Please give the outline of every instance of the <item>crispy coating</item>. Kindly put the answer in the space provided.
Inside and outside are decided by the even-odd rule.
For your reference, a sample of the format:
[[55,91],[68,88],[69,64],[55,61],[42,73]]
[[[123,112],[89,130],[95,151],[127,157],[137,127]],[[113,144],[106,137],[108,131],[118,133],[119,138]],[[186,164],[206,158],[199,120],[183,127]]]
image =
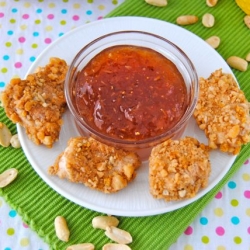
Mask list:
[[180,140],[168,140],[154,147],[149,158],[149,174],[150,192],[156,199],[164,199],[167,201],[173,201],[187,199],[195,196],[200,189],[206,187],[208,183],[208,179],[211,171],[211,167],[209,159],[209,147],[201,143],[194,138],[186,137]]
[[12,122],[17,123],[24,127],[29,138],[38,145],[43,144],[50,148],[53,144],[58,139],[62,123],[61,116],[65,110],[66,104],[64,93],[64,81],[68,67],[65,61],[58,58],[51,58],[49,63],[44,67],[40,67],[36,73],[28,75],[25,80],[21,80],[20,78],[12,79],[1,96],[1,101],[7,115]]
[[239,88],[232,75],[222,73],[222,69],[214,71],[208,79],[201,78],[199,82],[200,84],[200,92],[198,102],[194,113],[194,117],[200,128],[205,131],[209,146],[213,149],[219,148],[222,151],[231,153],[235,155],[239,153],[242,145],[248,143],[250,140],[250,123],[249,108],[250,106],[243,92]]
[[137,154],[112,147],[101,143],[92,138],[76,137],[77,138],[72,138],[68,141],[68,145],[64,152],[59,155],[53,166],[49,167],[48,172],[52,175],[57,175],[61,178],[65,178],[72,182],[81,183],[91,188],[107,193],[114,193],[126,187],[136,176],[136,170],[141,164],[140,160]]

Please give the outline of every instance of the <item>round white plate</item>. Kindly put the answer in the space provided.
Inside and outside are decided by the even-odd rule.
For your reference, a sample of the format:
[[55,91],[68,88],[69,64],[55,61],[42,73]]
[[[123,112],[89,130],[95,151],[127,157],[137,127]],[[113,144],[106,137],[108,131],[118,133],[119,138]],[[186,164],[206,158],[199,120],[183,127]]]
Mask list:
[[[149,192],[148,171],[148,164],[144,163],[139,170],[136,179],[123,190],[114,194],[105,194],[88,188],[81,184],[72,183],[54,176],[50,176],[47,172],[49,166],[53,165],[56,158],[65,148],[70,137],[78,135],[71,115],[68,110],[63,116],[64,124],[61,131],[59,140],[51,150],[43,146],[37,146],[31,141],[27,137],[23,128],[18,125],[18,131],[23,149],[29,161],[35,170],[46,183],[53,189],[66,198],[82,206],[99,212],[121,216],[146,216],[164,213],[174,210],[187,205],[201,197],[213,188],[223,177],[227,172],[235,160],[235,156],[231,156],[220,152],[216,150],[211,153],[211,160],[212,170],[208,185],[205,189],[201,190],[194,198],[181,201],[171,202],[167,202],[153,198]],[[94,39],[111,32],[126,30],[137,30],[151,32],[164,37],[181,47],[195,65],[199,77],[208,77],[211,73],[217,69],[222,68],[224,72],[233,73],[220,55],[205,42],[194,34],[178,26],[159,20],[140,17],[116,17],[93,22],[73,30],[60,38],[44,50],[30,68],[27,74],[34,72],[37,67],[46,65],[51,57],[60,57],[70,63],[73,58],[82,47]],[[185,132],[185,134],[196,138],[203,143],[208,143],[203,132],[197,126],[194,120],[191,119]]]

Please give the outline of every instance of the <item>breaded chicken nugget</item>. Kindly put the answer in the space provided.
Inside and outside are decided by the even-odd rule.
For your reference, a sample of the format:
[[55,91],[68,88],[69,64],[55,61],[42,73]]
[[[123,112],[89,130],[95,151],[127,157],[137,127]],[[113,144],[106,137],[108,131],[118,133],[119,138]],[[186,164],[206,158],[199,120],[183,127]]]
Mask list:
[[250,106],[243,92],[239,88],[236,82],[231,74],[223,74],[221,70],[217,70],[207,79],[201,78],[199,82],[200,86],[200,92],[198,102],[194,113],[194,117],[201,130],[204,130],[210,147],[214,149],[218,148],[222,151],[231,153],[235,155],[239,153],[242,145],[247,144],[250,140],[250,119],[249,110]]
[[29,138],[38,145],[43,144],[51,148],[53,144],[58,139],[62,123],[61,116],[65,110],[66,104],[64,93],[64,81],[68,67],[65,61],[58,58],[51,58],[49,64],[44,67],[39,68],[39,71],[33,74],[28,75],[25,80],[21,80],[20,78],[12,79],[1,96],[1,101],[7,115],[12,122],[17,123],[24,127]]
[[114,193],[126,187],[130,181],[134,179],[136,175],[135,171],[141,164],[140,160],[137,154],[112,147],[99,142],[92,138],[76,137],[77,138],[72,138],[68,141],[68,145],[64,152],[58,156],[53,166],[49,167],[48,172],[52,175],[57,175],[61,178],[65,178],[72,182],[81,183],[91,188],[107,193]]
[[149,160],[149,174],[150,192],[156,199],[164,199],[167,201],[175,201],[194,197],[200,189],[206,187],[208,183],[208,179],[211,171],[211,167],[209,159],[209,148],[194,138],[187,137],[180,140],[168,140],[158,145],[153,148]]

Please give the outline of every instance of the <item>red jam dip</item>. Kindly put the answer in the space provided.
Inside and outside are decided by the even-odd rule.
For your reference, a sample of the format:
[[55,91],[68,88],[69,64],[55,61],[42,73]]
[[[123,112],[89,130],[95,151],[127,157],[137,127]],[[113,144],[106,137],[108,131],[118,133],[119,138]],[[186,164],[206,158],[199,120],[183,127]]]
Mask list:
[[89,125],[102,133],[111,137],[132,141],[144,140],[161,134],[172,128],[181,118],[186,110],[188,105],[186,85],[181,74],[173,62],[172,62],[161,54],[151,49],[132,45],[119,45],[105,49],[95,56],[77,75],[75,93],[75,103],[79,113]]

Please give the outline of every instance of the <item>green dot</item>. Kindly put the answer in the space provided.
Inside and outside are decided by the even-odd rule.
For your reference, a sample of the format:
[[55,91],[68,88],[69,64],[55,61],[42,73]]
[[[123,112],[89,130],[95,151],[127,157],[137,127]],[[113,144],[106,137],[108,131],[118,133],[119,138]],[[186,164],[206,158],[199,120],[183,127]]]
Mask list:
[[233,207],[237,207],[239,203],[238,200],[234,199],[231,200],[231,204]]
[[65,3],[69,1],[67,0],[63,0],[64,3],[65,1]]
[[35,24],[40,24],[41,22],[41,20],[37,19],[36,21],[35,19]]
[[44,0],[38,0],[38,2],[44,2]]
[[204,244],[208,244],[209,242],[209,238],[207,236],[203,236],[202,239],[201,239]]
[[65,19],[64,21],[63,19],[60,23],[61,25],[65,25],[66,23]]
[[14,19],[10,19],[10,23],[14,24],[15,22],[16,24],[16,20]]
[[15,231],[13,228],[8,228],[7,230],[7,234],[11,236],[12,235],[14,235]]
[[113,4],[115,5],[119,3],[118,2],[117,0],[113,0],[112,3]]
[[6,42],[5,45],[7,47],[11,47],[12,45],[12,43],[10,42]]
[[88,3],[93,3],[93,0],[87,0]]
[[8,71],[8,69],[6,68],[2,68],[1,71],[3,73],[7,73]]
[[31,47],[35,49],[36,47],[37,49],[38,45],[34,43],[34,44],[31,45]]
[[240,237],[236,236],[235,238],[234,236],[234,242],[237,244],[241,244],[242,240]]

